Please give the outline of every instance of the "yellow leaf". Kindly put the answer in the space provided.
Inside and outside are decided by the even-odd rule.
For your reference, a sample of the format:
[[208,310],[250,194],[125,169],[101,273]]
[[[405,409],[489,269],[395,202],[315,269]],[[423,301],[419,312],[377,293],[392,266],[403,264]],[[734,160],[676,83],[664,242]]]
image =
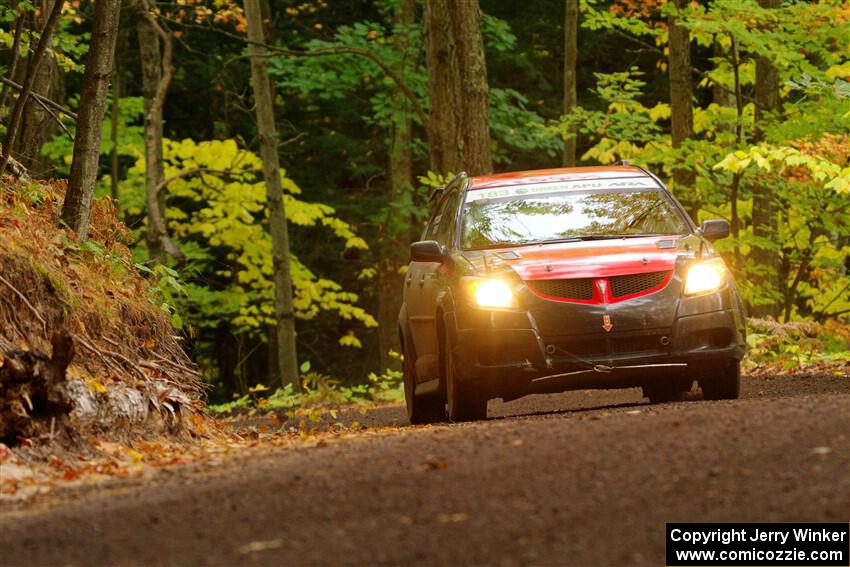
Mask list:
[[104,394],[108,392],[108,389],[101,382],[97,380],[92,378],[86,380],[86,384],[89,389],[94,392]]
[[361,348],[362,344],[358,338],[352,333],[354,332],[350,332],[344,336],[339,339],[339,344],[342,346],[349,346],[357,348]]
[[649,110],[649,115],[652,120],[656,122],[659,120],[669,118],[671,115],[671,108],[669,104],[664,103],[660,103]]

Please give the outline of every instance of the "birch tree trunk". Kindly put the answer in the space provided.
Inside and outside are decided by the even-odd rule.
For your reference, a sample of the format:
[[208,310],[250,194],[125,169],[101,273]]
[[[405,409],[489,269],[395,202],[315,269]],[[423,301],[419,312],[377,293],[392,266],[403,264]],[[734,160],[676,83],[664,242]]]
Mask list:
[[[693,135],[693,120],[690,44],[689,30],[678,24],[676,16],[671,14],[668,20],[669,46],[669,63],[668,67],[670,88],[671,114],[671,132],[673,148],[680,148],[685,141]],[[700,207],[695,194],[696,173],[685,168],[677,168],[673,172],[674,190],[692,217],[695,221]],[[688,0],[673,0],[677,10],[683,10],[687,6]]]
[[99,0],[95,5],[90,44],[82,86],[73,155],[67,191],[62,210],[61,218],[71,228],[76,231],[78,240],[86,240],[93,196],[98,171],[102,124],[104,115],[106,95],[113,68],[113,61],[120,15],[121,0]]
[[427,49],[428,80],[430,103],[429,134],[431,169],[440,173],[467,171],[471,176],[493,172],[490,141],[487,73],[483,42],[480,29],[481,13],[478,0],[455,1],[449,0],[426,0],[424,14]]
[[[574,111],[577,103],[576,80],[578,51],[577,46],[578,18],[578,0],[566,0],[565,5],[564,38],[563,114],[567,115]],[[574,124],[569,131],[570,137],[564,140],[563,156],[562,163],[565,167],[572,167],[576,165],[576,139],[577,129]]]
[[252,83],[255,101],[257,125],[267,196],[271,238],[272,242],[273,276],[275,295],[275,309],[278,375],[282,377],[282,385],[291,384],[298,390],[300,386],[296,351],[294,317],[292,302],[292,286],[290,270],[289,243],[283,196],[280,180],[280,171],[273,101],[266,61],[266,55],[261,8],[259,0],[246,0],[244,5],[248,28],[249,52],[251,61]]

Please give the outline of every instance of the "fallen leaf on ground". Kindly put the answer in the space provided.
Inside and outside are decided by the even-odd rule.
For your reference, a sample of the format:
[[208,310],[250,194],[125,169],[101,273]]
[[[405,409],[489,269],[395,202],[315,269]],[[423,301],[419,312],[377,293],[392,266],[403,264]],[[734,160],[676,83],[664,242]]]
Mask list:
[[282,547],[283,543],[279,538],[274,540],[255,541],[240,547],[236,550],[241,554],[246,554],[259,552],[272,549],[276,549]]
[[425,461],[424,466],[426,470],[441,470],[445,469],[448,465],[447,460],[437,457],[430,457]]

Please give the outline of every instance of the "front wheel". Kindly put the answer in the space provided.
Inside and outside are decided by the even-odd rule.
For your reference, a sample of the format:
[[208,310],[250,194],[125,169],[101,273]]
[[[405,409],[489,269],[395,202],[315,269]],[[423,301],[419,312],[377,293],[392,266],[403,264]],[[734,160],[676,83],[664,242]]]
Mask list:
[[723,364],[716,372],[712,372],[699,379],[699,384],[703,392],[703,400],[712,400],[737,399],[740,394],[740,362],[736,360],[731,360]]
[[691,390],[692,380],[688,382],[677,380],[660,380],[648,385],[644,385],[643,390],[644,396],[649,398],[650,403],[655,404],[683,401],[687,392]]
[[447,398],[447,411],[449,419],[453,422],[482,420],[486,418],[488,399],[479,392],[476,392],[474,388],[458,379],[458,375],[450,345],[446,344],[444,355]]
[[424,397],[415,395],[415,376],[412,359],[405,351],[403,358],[403,376],[405,397],[407,414],[408,419],[411,424],[426,424],[445,420],[445,402],[438,396]]

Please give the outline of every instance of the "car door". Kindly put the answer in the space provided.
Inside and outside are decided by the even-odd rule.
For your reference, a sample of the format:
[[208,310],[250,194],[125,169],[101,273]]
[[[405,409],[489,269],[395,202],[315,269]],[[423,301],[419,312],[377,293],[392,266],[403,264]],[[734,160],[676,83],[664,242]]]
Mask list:
[[[439,377],[439,365],[436,317],[436,299],[442,281],[440,270],[442,264],[438,262],[417,262],[411,261],[405,281],[405,299],[416,358],[415,365],[418,382],[424,382]],[[446,192],[442,197],[428,226],[422,236],[422,240],[436,240],[445,246],[455,218],[456,206],[459,193],[454,189]]]

